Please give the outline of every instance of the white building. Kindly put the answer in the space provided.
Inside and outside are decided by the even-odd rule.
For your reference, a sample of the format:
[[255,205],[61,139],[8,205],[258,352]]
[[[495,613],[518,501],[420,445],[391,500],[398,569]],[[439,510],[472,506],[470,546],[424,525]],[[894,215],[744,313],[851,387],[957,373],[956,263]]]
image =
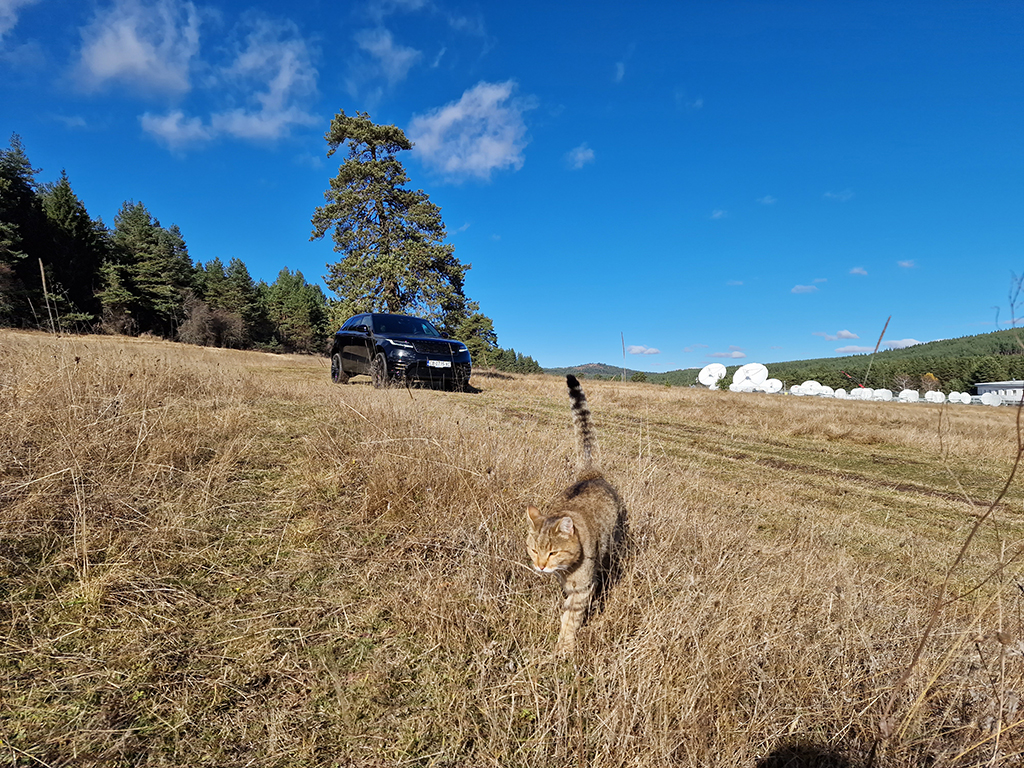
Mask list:
[[976,385],[977,395],[980,396],[990,392],[997,394],[1002,398],[1004,403],[1011,404],[1018,404],[1024,396],[1024,381],[1017,380],[1015,381],[989,382],[979,383]]

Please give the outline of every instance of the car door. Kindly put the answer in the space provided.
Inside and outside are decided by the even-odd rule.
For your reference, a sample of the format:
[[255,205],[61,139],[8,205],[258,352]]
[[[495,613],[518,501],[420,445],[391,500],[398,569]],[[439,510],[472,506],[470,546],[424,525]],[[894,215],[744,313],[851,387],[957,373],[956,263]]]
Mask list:
[[343,367],[346,373],[353,374],[366,373],[366,344],[367,334],[365,330],[367,322],[365,316],[356,316],[347,321],[339,331],[339,340],[338,344],[343,360]]
[[372,358],[373,341],[371,334],[372,325],[371,316],[363,315],[355,319],[345,339],[345,356],[350,362],[353,373],[369,374],[369,365]]

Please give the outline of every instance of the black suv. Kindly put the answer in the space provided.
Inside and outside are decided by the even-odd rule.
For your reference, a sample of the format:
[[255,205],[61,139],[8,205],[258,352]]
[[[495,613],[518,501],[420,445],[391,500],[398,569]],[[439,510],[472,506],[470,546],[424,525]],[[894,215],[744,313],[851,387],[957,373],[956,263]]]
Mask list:
[[345,322],[335,336],[331,350],[331,376],[334,383],[345,384],[351,375],[369,374],[375,387],[382,387],[394,381],[418,381],[463,390],[471,376],[471,356],[465,344],[445,337],[429,321],[406,315],[368,313],[353,316]]

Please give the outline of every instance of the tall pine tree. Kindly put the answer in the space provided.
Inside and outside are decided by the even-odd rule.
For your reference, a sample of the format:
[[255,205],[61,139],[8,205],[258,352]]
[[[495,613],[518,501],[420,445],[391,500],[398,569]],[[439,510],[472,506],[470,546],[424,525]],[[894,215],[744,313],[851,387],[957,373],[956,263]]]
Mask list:
[[311,239],[319,239],[331,231],[335,250],[343,256],[340,261],[328,265],[327,285],[339,297],[340,316],[365,311],[420,314],[452,333],[476,307],[463,293],[464,274],[470,267],[456,260],[453,246],[445,243],[446,235],[440,211],[424,191],[404,188],[410,179],[396,154],[413,147],[401,129],[391,125],[375,125],[365,112],[349,118],[343,110],[335,116],[325,137],[330,147],[328,157],[346,144],[349,152],[325,194],[326,205],[316,208],[312,218],[313,230]]

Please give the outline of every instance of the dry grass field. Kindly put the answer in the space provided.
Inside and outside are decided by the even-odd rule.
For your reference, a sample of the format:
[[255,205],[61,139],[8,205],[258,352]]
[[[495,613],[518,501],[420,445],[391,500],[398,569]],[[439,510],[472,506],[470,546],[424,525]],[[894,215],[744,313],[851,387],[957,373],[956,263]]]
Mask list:
[[564,380],[476,373],[469,393],[331,385],[325,359],[206,349],[141,339],[48,336],[0,330],[0,764],[15,766],[730,766],[951,766],[1024,764],[1023,494],[1017,481],[1001,496],[1019,450],[1016,409],[864,403],[585,381],[604,466],[629,508],[633,546],[622,577],[584,630],[575,659],[553,657],[559,607],[558,583],[532,574],[524,551],[525,509],[569,481],[575,450]]

